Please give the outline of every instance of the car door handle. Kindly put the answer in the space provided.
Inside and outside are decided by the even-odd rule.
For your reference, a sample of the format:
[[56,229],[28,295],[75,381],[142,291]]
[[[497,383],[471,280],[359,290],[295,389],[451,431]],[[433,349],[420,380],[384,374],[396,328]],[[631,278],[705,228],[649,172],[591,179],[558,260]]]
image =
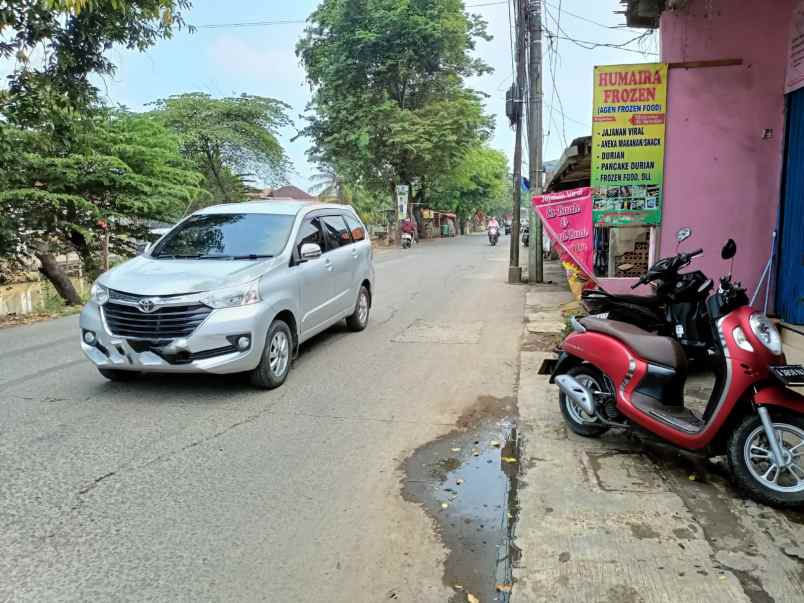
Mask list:
[[333,266],[331,261],[329,258],[325,258],[324,263],[326,267],[327,270],[331,272],[333,270]]
[[358,259],[359,255],[358,251],[356,249],[352,249],[351,253],[352,253],[353,258]]

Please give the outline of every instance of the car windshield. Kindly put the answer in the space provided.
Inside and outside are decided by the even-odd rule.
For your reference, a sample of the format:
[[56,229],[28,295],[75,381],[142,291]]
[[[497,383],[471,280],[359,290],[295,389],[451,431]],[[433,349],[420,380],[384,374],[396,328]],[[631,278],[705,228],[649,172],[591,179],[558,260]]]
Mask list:
[[191,217],[166,236],[153,250],[152,257],[159,259],[257,259],[275,256],[281,252],[287,242],[294,219],[292,215],[262,214],[244,214],[204,214]]

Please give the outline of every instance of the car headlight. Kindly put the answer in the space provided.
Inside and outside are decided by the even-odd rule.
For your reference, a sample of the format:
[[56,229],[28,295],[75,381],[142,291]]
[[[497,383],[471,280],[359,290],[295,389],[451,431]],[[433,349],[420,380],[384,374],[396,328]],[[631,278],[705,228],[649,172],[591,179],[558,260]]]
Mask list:
[[250,305],[258,303],[261,299],[259,291],[259,279],[241,286],[217,290],[208,293],[201,301],[205,304],[213,308],[226,308]]
[[90,292],[92,301],[93,301],[99,305],[104,305],[109,299],[109,289],[102,285],[96,282],[93,285]]
[[752,313],[749,319],[749,322],[753,333],[757,338],[773,355],[778,356],[782,354],[782,346],[780,334],[774,324],[762,313]]

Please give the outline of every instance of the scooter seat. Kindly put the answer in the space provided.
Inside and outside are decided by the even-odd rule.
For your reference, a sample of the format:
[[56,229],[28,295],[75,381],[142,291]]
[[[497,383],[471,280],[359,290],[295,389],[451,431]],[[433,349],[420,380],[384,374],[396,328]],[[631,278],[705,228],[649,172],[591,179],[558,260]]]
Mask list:
[[584,317],[578,322],[589,331],[601,333],[611,336],[621,341],[643,359],[653,364],[661,365],[679,371],[683,371],[686,375],[687,361],[681,345],[672,338],[655,335],[628,323],[617,321],[592,317]]
[[655,294],[647,295],[613,294],[601,289],[592,289],[582,292],[582,298],[592,298],[595,296],[601,296],[611,300],[613,302],[618,302],[641,306],[646,306],[653,307],[663,305],[663,300]]

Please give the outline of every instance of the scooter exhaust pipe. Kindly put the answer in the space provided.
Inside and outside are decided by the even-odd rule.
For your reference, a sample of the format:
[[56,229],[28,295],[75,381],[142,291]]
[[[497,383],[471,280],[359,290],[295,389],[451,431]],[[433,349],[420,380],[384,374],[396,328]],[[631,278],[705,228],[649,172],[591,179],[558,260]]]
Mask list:
[[563,393],[586,413],[592,417],[596,416],[594,398],[592,392],[572,377],[565,374],[555,377],[555,382]]

